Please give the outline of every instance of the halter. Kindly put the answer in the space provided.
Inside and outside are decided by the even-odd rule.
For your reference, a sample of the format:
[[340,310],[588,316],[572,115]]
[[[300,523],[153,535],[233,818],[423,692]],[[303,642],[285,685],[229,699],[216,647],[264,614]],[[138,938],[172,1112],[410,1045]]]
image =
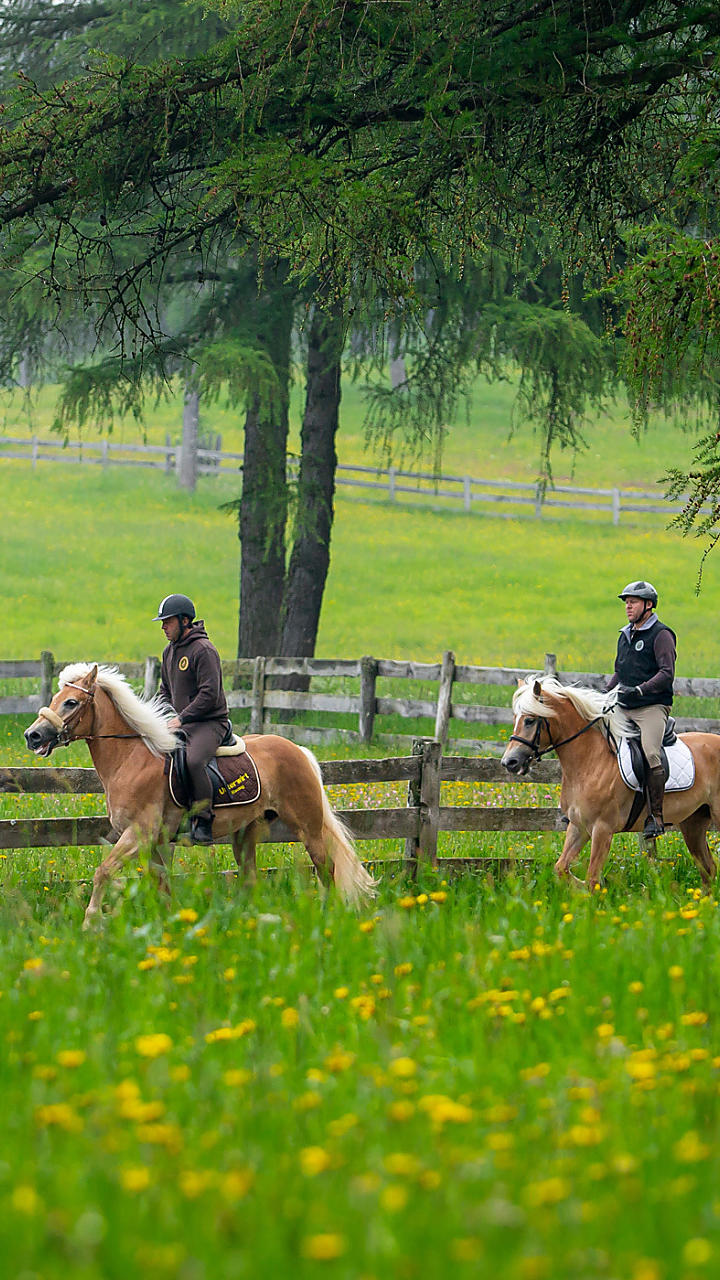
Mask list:
[[[58,732],[56,746],[67,746],[72,741],[80,740],[115,739],[135,739],[143,736],[137,733],[123,734],[83,734],[71,739],[69,732],[80,720],[84,714],[88,704],[81,702],[70,714],[65,720],[49,707],[41,707],[38,712],[38,717],[47,720]],[[92,704],[94,701],[94,691],[75,683],[67,681],[63,687],[73,688],[85,694]]]
[[[517,741],[531,750],[533,759],[538,761],[546,754],[553,750],[557,751],[561,747],[577,739],[604,718],[601,714],[587,723],[575,733],[557,743],[553,742],[548,719],[544,717],[538,716],[536,729],[532,739],[527,739],[515,734],[510,735],[509,741]],[[538,746],[543,725],[548,733],[549,745],[541,751]]]

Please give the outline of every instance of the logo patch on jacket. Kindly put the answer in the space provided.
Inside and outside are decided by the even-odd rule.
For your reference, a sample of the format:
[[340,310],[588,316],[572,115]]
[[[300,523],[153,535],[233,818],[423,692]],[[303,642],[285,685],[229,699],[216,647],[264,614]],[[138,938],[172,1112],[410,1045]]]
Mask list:
[[179,661],[178,666],[179,671],[187,671],[189,664],[189,660],[187,656],[183,656]]

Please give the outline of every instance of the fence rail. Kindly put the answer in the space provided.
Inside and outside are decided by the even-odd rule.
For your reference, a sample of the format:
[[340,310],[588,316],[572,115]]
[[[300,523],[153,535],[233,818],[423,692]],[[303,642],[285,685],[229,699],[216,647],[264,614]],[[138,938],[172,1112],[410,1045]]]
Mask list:
[[[438,833],[444,831],[481,832],[562,832],[563,821],[558,808],[510,806],[450,806],[440,804],[442,782],[513,783],[497,759],[443,756],[440,743],[431,739],[415,739],[412,755],[372,760],[325,761],[321,765],[324,785],[360,785],[369,782],[407,781],[407,806],[337,811],[358,841],[397,839],[404,841],[404,859],[411,867],[423,862],[430,865],[471,867],[510,865],[512,858],[438,858]],[[114,834],[106,816],[96,816],[0,819],[0,849],[15,851],[33,848],[82,847],[111,842]],[[93,768],[56,768],[38,767],[0,768],[0,793],[91,795],[102,793],[101,781]],[[544,761],[532,767],[524,781],[550,785],[560,781],[559,763]],[[297,836],[275,819],[259,841],[272,844],[297,842]]]
[[[546,511],[562,514],[570,510],[603,513],[617,526],[622,515],[661,514],[668,517],[683,510],[685,498],[671,504],[660,491],[556,485],[546,489],[540,483],[485,479],[467,475],[447,475],[351,464],[338,464],[336,475],[337,487],[365,491],[393,503],[400,500],[422,506],[442,504],[458,510],[514,517],[530,514],[539,519]],[[167,439],[164,445],[129,444],[107,440],[70,442],[54,439],[0,436],[0,458],[30,461],[34,467],[43,462],[98,466],[132,466],[180,474],[183,448]],[[242,469],[243,453],[198,447],[197,472],[206,475],[235,474]],[[298,470],[297,458],[287,458],[290,475]]]
[[[463,732],[484,726],[503,727],[513,723],[509,705],[488,705],[473,698],[474,689],[516,686],[517,680],[537,672],[539,668],[498,668],[456,664],[452,651],[446,651],[438,664],[365,657],[353,660],[276,657],[258,657],[221,662],[227,700],[239,730],[252,733],[275,732],[311,745],[341,741],[353,744],[376,742],[397,743],[427,733],[429,720],[435,738],[458,749],[485,753],[500,745],[497,740],[461,736]],[[54,678],[67,663],[56,661],[51,651],[44,651],[39,660],[0,660],[0,680],[39,681],[40,693],[0,696],[0,714],[31,714],[50,701]],[[148,656],[144,662],[114,663],[128,679],[141,686],[144,697],[152,697],[158,688],[160,665],[158,656]],[[675,692],[679,697],[720,698],[720,678],[681,676],[675,679]],[[565,683],[576,683],[602,690],[609,677],[606,673],[558,672],[555,655],[546,653],[542,671],[555,674]],[[378,689],[378,681],[413,682],[435,685],[433,696],[403,697]],[[679,731],[720,732],[720,718],[676,715],[676,724]],[[387,732],[378,727],[390,716],[414,723],[413,732]],[[331,681],[345,688],[313,691],[311,681]],[[317,716],[331,721],[330,725],[298,722],[295,717]],[[307,684],[303,690],[275,687],[290,680]],[[346,726],[351,716],[357,728]]]

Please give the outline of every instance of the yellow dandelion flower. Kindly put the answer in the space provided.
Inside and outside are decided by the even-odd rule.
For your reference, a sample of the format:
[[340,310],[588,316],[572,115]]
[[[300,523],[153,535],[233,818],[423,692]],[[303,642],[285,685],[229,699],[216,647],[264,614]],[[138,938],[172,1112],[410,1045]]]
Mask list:
[[142,1057],[153,1059],[170,1051],[173,1045],[172,1039],[165,1033],[151,1033],[135,1038],[135,1051]]
[[34,1187],[28,1184],[20,1184],[13,1189],[11,1196],[11,1206],[16,1212],[31,1216],[38,1212],[42,1203],[38,1194]]
[[146,1189],[150,1184],[151,1179],[149,1169],[144,1166],[126,1166],[120,1170],[120,1183],[123,1189],[130,1192],[138,1192]]
[[198,918],[198,912],[191,908],[183,908],[178,913],[178,921],[185,923],[195,923]]
[[315,1261],[331,1261],[343,1256],[347,1249],[347,1242],[345,1237],[338,1233],[321,1233],[305,1237],[301,1244],[301,1253],[304,1258]]
[[305,1177],[314,1177],[327,1170],[331,1165],[331,1156],[324,1148],[317,1146],[312,1146],[301,1149],[299,1157],[301,1169]]
[[281,1024],[284,1028],[293,1029],[298,1027],[300,1019],[297,1009],[291,1007],[287,1007],[283,1009],[281,1016]]
[[220,1193],[228,1200],[235,1201],[244,1198],[252,1187],[254,1180],[254,1173],[248,1169],[236,1169],[229,1171],[221,1177],[219,1184]]
[[683,1248],[683,1259],[685,1263],[691,1266],[704,1266],[711,1260],[713,1253],[713,1248],[711,1244],[707,1239],[699,1237],[688,1239]]
[[399,1079],[408,1079],[416,1075],[418,1070],[417,1063],[412,1059],[405,1056],[401,1056],[396,1058],[389,1063],[388,1070],[391,1075]]
[[388,1212],[393,1213],[401,1211],[407,1204],[409,1196],[407,1188],[400,1184],[390,1184],[382,1190],[380,1197],[381,1206]]
[[339,1000],[345,1000],[349,994],[349,988],[346,986],[340,986],[334,990],[334,997]]
[[84,1050],[78,1049],[60,1050],[56,1055],[56,1061],[59,1066],[72,1069],[81,1066],[86,1060],[87,1056]]

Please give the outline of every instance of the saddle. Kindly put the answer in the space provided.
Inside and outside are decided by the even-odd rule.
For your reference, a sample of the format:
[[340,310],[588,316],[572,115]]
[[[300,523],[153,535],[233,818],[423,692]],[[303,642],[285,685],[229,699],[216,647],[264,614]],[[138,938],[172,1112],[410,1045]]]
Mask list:
[[[207,765],[207,771],[212,787],[212,809],[254,803],[261,795],[261,785],[256,765],[245,747],[244,740],[235,736],[230,725],[226,737],[217,749],[216,758]],[[186,743],[181,741],[177,748],[165,757],[165,769],[172,801],[178,808],[190,809],[194,801],[187,768]]]
[[[661,756],[665,779],[665,790],[678,791],[689,789],[693,785],[695,778],[695,762],[687,745],[677,737],[674,718],[669,716],[661,748]],[[622,738],[617,754],[618,764],[623,782],[633,791],[642,792],[646,785],[646,763],[641,749],[639,737]]]

